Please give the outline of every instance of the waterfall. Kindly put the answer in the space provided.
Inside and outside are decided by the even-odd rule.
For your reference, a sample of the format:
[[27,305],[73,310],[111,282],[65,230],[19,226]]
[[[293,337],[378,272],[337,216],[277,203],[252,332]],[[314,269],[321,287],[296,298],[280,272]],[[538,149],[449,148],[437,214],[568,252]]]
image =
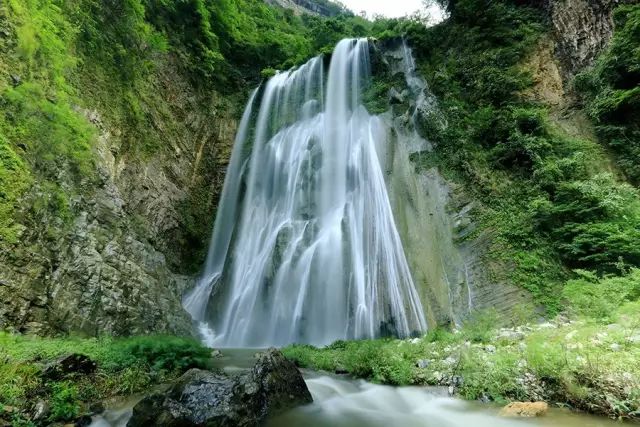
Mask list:
[[365,39],[340,41],[336,47],[326,77],[323,57],[316,57],[298,69],[276,75],[260,90],[253,93],[241,121],[228,171],[204,273],[197,285],[184,300],[184,306],[210,337],[209,345],[228,347],[260,347],[293,343],[327,344],[339,339],[373,338],[382,335],[408,336],[427,327],[422,305],[412,279],[394,219],[378,154],[384,150],[389,129],[379,117],[370,115],[361,103],[361,95],[370,82],[369,42]]

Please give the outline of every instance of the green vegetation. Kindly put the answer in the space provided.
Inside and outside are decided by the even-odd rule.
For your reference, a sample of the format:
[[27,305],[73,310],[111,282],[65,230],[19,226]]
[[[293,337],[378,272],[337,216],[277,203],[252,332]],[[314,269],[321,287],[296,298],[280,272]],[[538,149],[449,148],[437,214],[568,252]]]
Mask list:
[[563,290],[563,296],[570,305],[572,311],[580,315],[592,317],[599,320],[612,321],[619,307],[628,302],[640,300],[640,270],[634,269],[625,276],[621,277],[611,277],[599,278],[591,272],[578,271],[580,277],[567,282]]
[[[47,339],[12,335],[0,333],[0,351],[3,359],[0,365],[0,407],[17,407],[16,420],[28,421],[27,414],[22,412],[37,398],[50,402],[51,411],[47,419],[40,422],[70,421],[88,411],[88,406],[112,396],[125,396],[147,390],[152,386],[170,381],[191,368],[210,368],[210,350],[193,340],[174,337],[142,337],[118,340],[105,338],[85,340],[69,338],[61,339]],[[97,363],[98,369],[93,375],[70,374],[55,380],[43,379],[42,372],[46,363],[71,353],[84,354]],[[0,410],[0,421],[3,418]]]
[[[449,19],[429,29],[413,21],[390,21],[388,35],[405,34],[414,48],[419,67],[439,101],[440,113],[449,126],[439,127],[424,122],[421,130],[436,146],[434,153],[415,157],[418,168],[438,167],[447,178],[463,185],[468,194],[482,203],[475,208],[474,215],[481,227],[470,239],[482,232],[491,233],[493,244],[488,256],[492,259],[501,259],[505,268],[493,271],[496,280],[509,280],[527,289],[552,315],[560,310],[563,283],[572,276],[571,269],[591,270],[598,274],[620,274],[629,268],[640,266],[640,253],[635,243],[640,239],[640,193],[619,179],[608,167],[607,155],[599,144],[589,139],[570,136],[557,124],[544,100],[536,100],[530,94],[536,91],[532,67],[525,65],[527,58],[538,53],[544,43],[546,24],[540,8],[531,7],[537,2],[460,0],[445,3],[451,14]],[[632,52],[637,53],[632,15],[633,7],[617,12],[619,22],[623,16],[630,17],[611,48],[628,69],[633,69]],[[619,81],[630,82],[627,76],[619,75]]]
[[[96,171],[98,131],[109,133],[109,149],[116,159],[130,165],[148,160],[152,156],[174,156],[177,139],[203,137],[190,118],[190,110],[229,120],[239,117],[248,90],[270,73],[302,63],[312,56],[329,49],[345,36],[364,36],[370,32],[371,23],[344,11],[340,5],[320,2],[331,10],[332,17],[298,16],[287,10],[268,6],[261,0],[127,0],[116,2],[89,0],[10,0],[0,3],[0,213],[0,249],[8,250],[20,240],[59,241],[71,227],[78,205],[71,200],[90,199],[101,180]],[[183,271],[195,271],[203,259],[212,219],[211,181],[226,159],[204,159],[201,163],[203,179],[192,180],[180,219],[181,259],[168,258]]]
[[23,161],[13,150],[0,132],[0,242],[17,243],[21,229],[20,225],[16,222],[16,212],[20,198],[29,185],[30,177]]
[[615,32],[610,45],[598,60],[593,68],[582,73],[576,80],[576,89],[585,96],[587,110],[596,123],[599,136],[615,154],[617,163],[634,184],[640,185],[640,5],[622,5],[614,12]]
[[[322,349],[298,345],[284,349],[285,355],[302,367],[329,371],[347,372],[353,376],[384,384],[399,385],[452,385],[459,396],[470,400],[483,399],[503,403],[510,400],[525,401],[545,401],[615,418],[636,419],[640,417],[637,409],[640,404],[640,315],[637,271],[624,278],[615,278],[618,289],[635,289],[635,297],[616,297],[615,301],[607,300],[608,284],[596,284],[602,295],[587,299],[581,298],[578,289],[585,290],[586,282],[567,284],[574,310],[583,316],[570,321],[560,319],[548,324],[498,328],[504,321],[491,312],[478,314],[459,330],[451,331],[440,329],[432,330],[421,339],[339,342]],[[603,321],[601,309],[606,303],[607,319]],[[593,301],[599,301],[603,306],[596,307]]]

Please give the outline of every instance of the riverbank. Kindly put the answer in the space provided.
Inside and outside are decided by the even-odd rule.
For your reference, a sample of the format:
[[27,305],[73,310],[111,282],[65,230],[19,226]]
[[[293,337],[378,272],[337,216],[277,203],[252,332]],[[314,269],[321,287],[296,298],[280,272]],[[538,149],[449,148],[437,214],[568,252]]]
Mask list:
[[165,336],[139,337],[124,339],[37,338],[0,333],[0,426],[25,427],[90,421],[90,416],[102,412],[104,401],[110,398],[128,396],[149,390],[161,384],[169,383],[191,368],[209,368],[211,361],[211,350],[192,339]]
[[493,401],[500,403],[512,401],[544,401],[556,407],[564,407],[618,419],[639,420],[640,414],[640,303],[630,303],[621,307],[606,322],[582,317],[570,319],[562,316],[548,322],[498,328],[493,326],[500,321],[489,312],[478,316],[462,328],[451,331],[436,329],[421,338],[402,340],[387,339],[366,341],[338,342],[321,349],[308,346],[292,346],[283,350],[284,354],[302,367],[346,374],[381,384],[398,385],[433,385],[448,386],[450,394],[470,400]]

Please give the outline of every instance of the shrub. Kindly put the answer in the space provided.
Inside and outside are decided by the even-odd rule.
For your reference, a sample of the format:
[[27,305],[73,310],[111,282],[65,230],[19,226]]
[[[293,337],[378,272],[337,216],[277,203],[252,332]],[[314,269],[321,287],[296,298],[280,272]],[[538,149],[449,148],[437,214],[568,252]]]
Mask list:
[[80,409],[78,390],[76,386],[69,382],[61,382],[55,383],[51,386],[51,396],[50,400],[51,408],[51,412],[49,417],[50,421],[68,421],[73,419],[78,416]]
[[578,278],[568,281],[563,290],[563,296],[570,305],[570,309],[579,314],[601,320],[610,319],[618,308],[627,302],[639,300],[640,296],[640,269],[632,269],[626,276],[598,278],[594,273],[583,271],[577,271]]
[[126,357],[127,361],[134,360],[134,363],[145,362],[155,371],[185,371],[192,368],[206,368],[209,366],[211,357],[209,348],[203,347],[197,340],[175,337],[165,336],[163,337],[143,337],[133,338],[116,344],[116,348],[120,354]]
[[535,217],[541,227],[553,236],[563,258],[572,266],[611,272],[617,270],[619,261],[632,266],[640,266],[640,247],[636,244],[640,239],[640,197],[637,191],[628,185],[616,182],[610,174],[600,174],[588,180],[581,181],[559,182],[551,200],[538,202],[535,207],[536,213]]
[[587,110],[596,123],[599,136],[617,155],[617,163],[634,183],[640,184],[640,63],[638,52],[640,41],[640,5],[620,5],[614,12],[615,30],[609,47],[597,60],[595,66],[576,77],[576,88],[586,96]]
[[465,339],[473,342],[484,343],[491,341],[495,329],[499,326],[501,320],[497,311],[492,309],[482,311],[478,311],[472,314],[464,323],[461,332]]

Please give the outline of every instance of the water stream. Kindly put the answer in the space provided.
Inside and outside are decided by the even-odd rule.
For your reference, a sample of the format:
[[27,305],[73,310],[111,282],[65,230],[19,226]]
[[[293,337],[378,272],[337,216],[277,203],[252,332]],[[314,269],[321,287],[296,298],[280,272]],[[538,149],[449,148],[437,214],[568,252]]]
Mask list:
[[[304,376],[315,403],[293,410],[268,422],[267,427],[478,427],[613,427],[621,424],[604,418],[574,413],[567,410],[551,409],[546,416],[534,419],[511,419],[498,416],[499,406],[464,401],[447,396],[447,389],[428,387],[394,387],[377,385],[340,376],[304,371]],[[101,417],[95,417],[91,427],[125,427],[137,398],[113,404]],[[222,358],[216,359],[216,367],[232,373],[251,368],[254,362],[253,356],[258,350],[241,349],[237,350],[225,350]]]
[[552,409],[546,416],[534,419],[511,419],[498,416],[499,407],[464,401],[449,397],[446,390],[437,388],[380,386],[365,382],[314,374],[307,374],[307,383],[315,402],[308,406],[297,409],[271,421],[267,427],[469,427],[605,427],[619,424],[606,419],[572,413],[566,410]]

